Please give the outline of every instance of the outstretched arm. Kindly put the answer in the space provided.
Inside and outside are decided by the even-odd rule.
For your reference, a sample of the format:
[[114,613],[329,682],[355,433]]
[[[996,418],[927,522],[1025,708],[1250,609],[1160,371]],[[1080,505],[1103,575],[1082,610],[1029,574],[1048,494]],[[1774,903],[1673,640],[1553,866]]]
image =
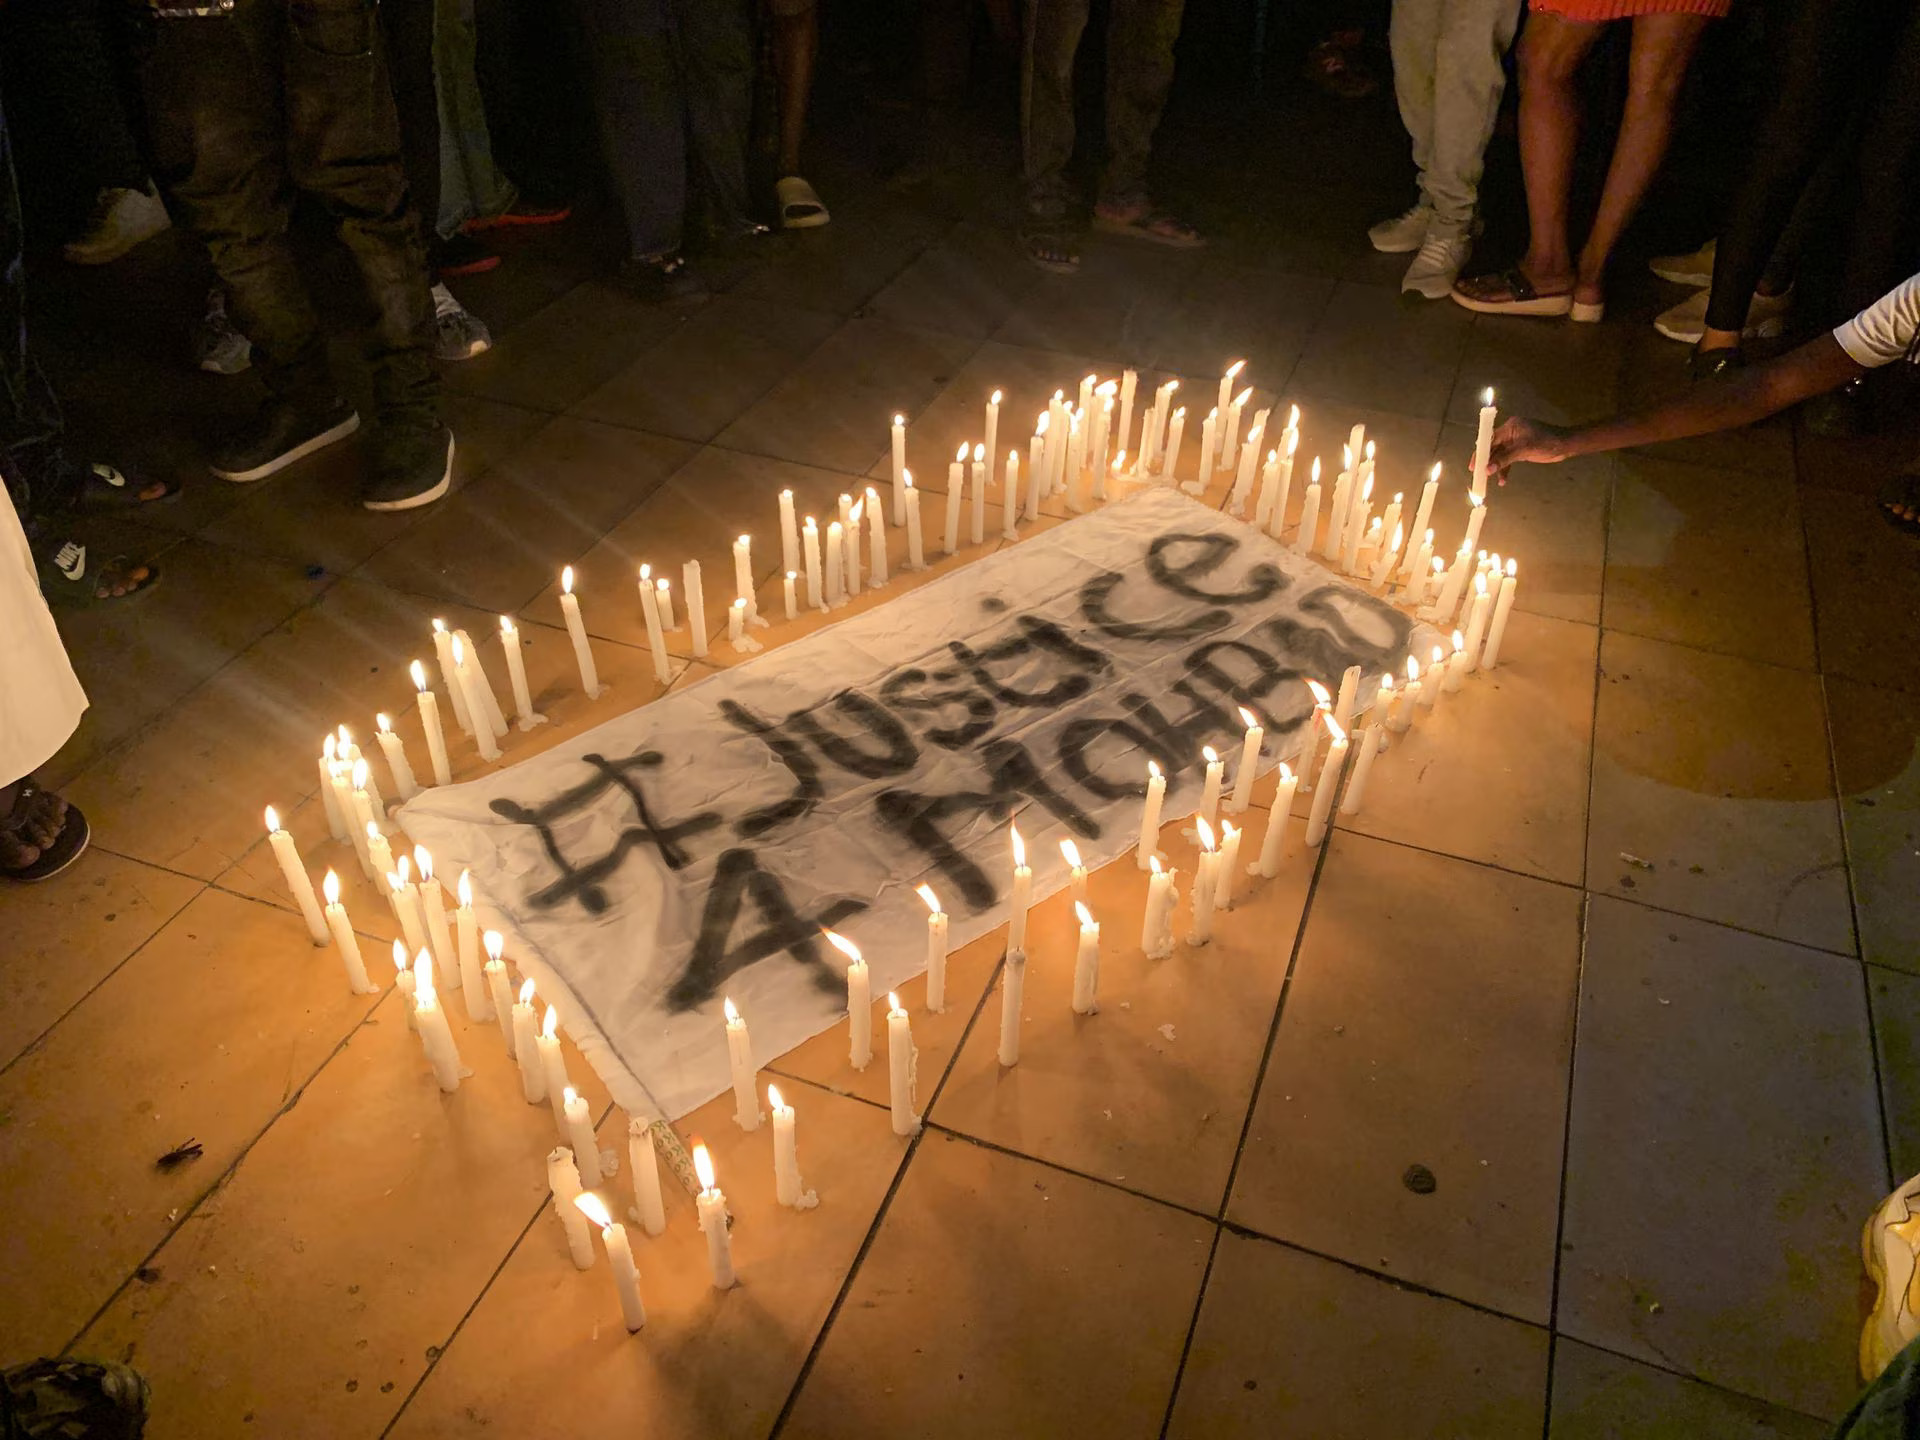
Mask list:
[[1571,457],[1717,432],[1752,423],[1808,398],[1839,387],[1865,371],[1828,333],[1785,354],[1713,382],[1699,384],[1683,395],[1642,411],[1575,427],[1556,427],[1517,418],[1506,421],[1496,433],[1488,465],[1504,479],[1506,468],[1517,463],[1553,463]]

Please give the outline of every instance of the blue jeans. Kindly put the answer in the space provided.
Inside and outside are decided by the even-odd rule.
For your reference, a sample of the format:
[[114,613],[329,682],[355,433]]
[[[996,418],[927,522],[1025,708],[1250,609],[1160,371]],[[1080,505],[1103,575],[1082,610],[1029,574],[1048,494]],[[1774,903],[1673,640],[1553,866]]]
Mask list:
[[519,197],[515,188],[496,166],[476,71],[475,0],[434,0],[434,58],[440,140],[440,182],[435,231],[445,239],[469,221],[495,217],[508,211]]

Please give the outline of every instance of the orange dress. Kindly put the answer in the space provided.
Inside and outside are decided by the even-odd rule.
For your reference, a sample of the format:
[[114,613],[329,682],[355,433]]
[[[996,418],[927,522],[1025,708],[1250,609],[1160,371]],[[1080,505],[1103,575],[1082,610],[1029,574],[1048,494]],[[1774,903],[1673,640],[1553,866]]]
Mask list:
[[1575,23],[1599,23],[1651,14],[1694,14],[1721,19],[1728,14],[1732,0],[1529,0],[1529,9],[1552,13]]

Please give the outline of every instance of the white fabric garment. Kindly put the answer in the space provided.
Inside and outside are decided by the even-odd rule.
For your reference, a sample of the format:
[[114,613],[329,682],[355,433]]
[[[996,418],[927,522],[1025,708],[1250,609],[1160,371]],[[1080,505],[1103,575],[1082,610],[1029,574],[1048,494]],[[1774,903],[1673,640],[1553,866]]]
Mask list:
[[1920,275],[1914,275],[1855,317],[1836,328],[1832,335],[1847,354],[1863,367],[1876,368],[1899,360],[1906,356],[1920,333]]
[[73,733],[88,702],[71,666],[40,589],[30,547],[13,507],[0,490],[0,785],[28,776],[55,753]]

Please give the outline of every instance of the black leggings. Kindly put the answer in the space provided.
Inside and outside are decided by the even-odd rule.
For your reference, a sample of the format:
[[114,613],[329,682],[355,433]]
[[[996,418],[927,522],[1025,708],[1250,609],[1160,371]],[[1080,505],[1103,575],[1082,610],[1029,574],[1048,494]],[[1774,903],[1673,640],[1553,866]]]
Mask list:
[[1845,319],[1871,304],[1920,267],[1920,3],[1909,0],[1906,16],[1890,49],[1890,62],[1876,102],[1869,109],[1859,156],[1859,192],[1840,293]]

